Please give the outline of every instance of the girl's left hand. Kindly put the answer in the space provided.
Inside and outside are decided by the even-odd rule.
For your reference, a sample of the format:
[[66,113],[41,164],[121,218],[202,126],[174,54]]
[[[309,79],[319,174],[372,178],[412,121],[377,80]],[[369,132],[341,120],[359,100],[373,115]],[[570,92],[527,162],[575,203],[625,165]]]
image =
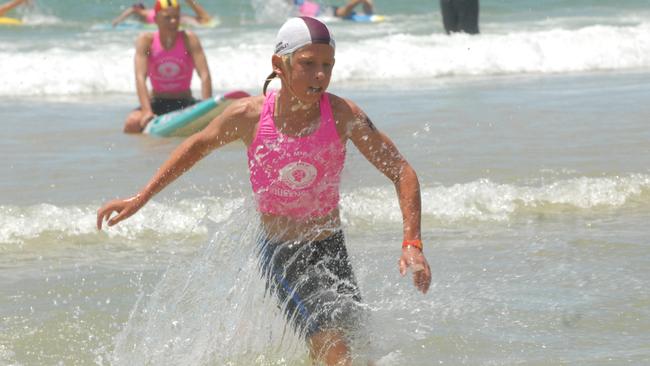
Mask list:
[[413,247],[406,247],[402,249],[402,254],[399,261],[399,271],[402,276],[406,275],[407,269],[410,267],[413,271],[413,276],[414,284],[418,290],[425,294],[428,290],[431,282],[431,274],[429,265],[424,255],[420,249]]

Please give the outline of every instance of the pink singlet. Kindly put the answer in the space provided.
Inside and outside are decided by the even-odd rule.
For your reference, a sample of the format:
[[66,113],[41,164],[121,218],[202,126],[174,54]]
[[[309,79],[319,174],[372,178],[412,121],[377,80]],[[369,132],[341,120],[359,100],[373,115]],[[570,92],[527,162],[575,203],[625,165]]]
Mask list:
[[193,59],[186,48],[184,32],[178,32],[173,47],[169,50],[165,50],[160,41],[160,33],[155,31],[148,59],[148,74],[154,91],[169,93],[184,92],[190,88],[194,67]]
[[275,92],[271,92],[266,96],[258,127],[257,134],[248,149],[248,161],[251,185],[257,201],[259,212],[288,217],[301,220],[306,218],[325,216],[338,206],[340,175],[344,165],[346,148],[341,142],[337,132],[328,96],[323,94],[320,102],[321,120],[318,129],[309,135],[300,137],[285,135],[276,129],[273,116],[275,107]]

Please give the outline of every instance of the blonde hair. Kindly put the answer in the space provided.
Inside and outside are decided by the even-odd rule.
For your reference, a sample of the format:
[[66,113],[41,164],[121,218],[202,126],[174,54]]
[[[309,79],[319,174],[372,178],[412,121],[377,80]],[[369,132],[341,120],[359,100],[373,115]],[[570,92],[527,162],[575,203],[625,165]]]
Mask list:
[[[266,79],[263,88],[263,95],[266,95],[267,88],[271,81],[277,77],[277,74],[274,70]],[[281,58],[283,63],[286,67],[290,68],[291,64],[291,54],[287,54],[289,55],[282,55]]]

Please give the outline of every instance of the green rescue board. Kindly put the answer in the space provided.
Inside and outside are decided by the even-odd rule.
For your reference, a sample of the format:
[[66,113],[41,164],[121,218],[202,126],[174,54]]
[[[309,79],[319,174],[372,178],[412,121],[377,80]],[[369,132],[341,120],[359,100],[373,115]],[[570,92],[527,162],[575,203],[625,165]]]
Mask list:
[[248,93],[241,91],[235,91],[223,95],[219,95],[213,98],[207,99],[182,110],[171,112],[157,117],[148,123],[144,131],[145,134],[162,137],[169,137],[178,136],[182,137],[189,136],[203,129],[216,117],[223,112],[228,105],[234,100],[241,98],[248,97]]

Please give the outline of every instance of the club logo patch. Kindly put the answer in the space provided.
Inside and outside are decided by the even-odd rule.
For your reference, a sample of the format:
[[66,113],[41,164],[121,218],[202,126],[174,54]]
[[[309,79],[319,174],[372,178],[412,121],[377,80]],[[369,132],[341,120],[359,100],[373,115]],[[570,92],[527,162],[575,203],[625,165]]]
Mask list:
[[279,180],[288,186],[293,189],[302,189],[311,185],[317,176],[318,170],[312,165],[305,162],[294,162],[287,165],[279,171]]
[[167,78],[173,78],[179,74],[181,70],[179,65],[173,62],[164,62],[158,66],[158,72],[162,77]]

